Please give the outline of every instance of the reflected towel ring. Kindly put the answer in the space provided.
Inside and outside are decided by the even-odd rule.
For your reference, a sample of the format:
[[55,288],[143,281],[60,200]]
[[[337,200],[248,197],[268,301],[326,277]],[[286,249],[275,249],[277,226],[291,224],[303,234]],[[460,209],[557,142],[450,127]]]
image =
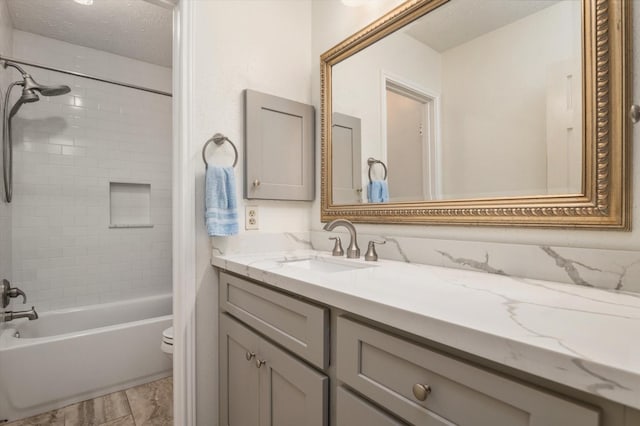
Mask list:
[[206,167],[208,167],[208,162],[207,162],[205,153],[208,146],[212,141],[218,146],[222,145],[225,141],[229,143],[232,147],[234,151],[235,157],[233,164],[233,167],[235,167],[237,163],[238,159],[238,152],[236,147],[234,143],[221,133],[217,133],[205,143],[202,150],[202,157]]
[[384,170],[384,176],[383,180],[387,180],[388,171],[386,166],[385,163],[372,157],[367,158],[367,163],[369,167],[368,172],[368,176],[370,184],[372,182],[371,171],[373,165],[377,163],[382,165],[382,166]]

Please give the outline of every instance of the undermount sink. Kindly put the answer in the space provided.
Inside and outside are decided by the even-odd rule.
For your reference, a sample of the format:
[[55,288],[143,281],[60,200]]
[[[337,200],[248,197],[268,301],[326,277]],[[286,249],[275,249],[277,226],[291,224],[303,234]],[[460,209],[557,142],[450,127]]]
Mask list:
[[280,263],[284,265],[317,272],[331,273],[348,271],[373,267],[377,265],[370,265],[354,262],[356,261],[347,261],[334,259],[323,257],[312,256],[303,258],[283,260]]

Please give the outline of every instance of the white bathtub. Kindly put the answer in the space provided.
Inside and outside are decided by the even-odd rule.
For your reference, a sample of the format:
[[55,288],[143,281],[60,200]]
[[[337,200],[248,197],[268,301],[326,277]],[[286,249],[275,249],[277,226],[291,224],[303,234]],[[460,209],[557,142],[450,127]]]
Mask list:
[[[41,313],[38,320],[30,321],[23,319],[3,324],[3,329],[0,333],[0,420],[13,420],[22,418],[170,375],[172,366],[170,361],[160,349],[162,331],[171,326],[171,294]],[[21,338],[14,337],[17,330]]]

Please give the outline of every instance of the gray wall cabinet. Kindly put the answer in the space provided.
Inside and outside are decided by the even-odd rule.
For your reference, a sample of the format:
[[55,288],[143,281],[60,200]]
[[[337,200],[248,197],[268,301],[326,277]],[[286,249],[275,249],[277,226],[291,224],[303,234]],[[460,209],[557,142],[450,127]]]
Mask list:
[[347,312],[276,289],[269,285],[220,271],[220,424],[226,426],[328,426],[407,426],[640,426],[640,412],[591,394],[587,394],[453,350],[388,327],[366,318],[355,318]]
[[315,111],[313,106],[247,89],[245,93],[245,165],[244,196],[248,199],[291,200],[313,200],[315,191],[314,176],[314,147],[315,131],[314,125]]
[[332,204],[353,204],[363,202],[363,197],[361,143],[361,122],[359,118],[333,112],[332,119],[331,141],[332,193]]

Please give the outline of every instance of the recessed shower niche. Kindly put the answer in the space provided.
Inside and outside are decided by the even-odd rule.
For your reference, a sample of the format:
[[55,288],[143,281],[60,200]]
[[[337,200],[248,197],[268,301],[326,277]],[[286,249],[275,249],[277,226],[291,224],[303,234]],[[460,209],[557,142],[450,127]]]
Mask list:
[[150,215],[150,201],[151,185],[139,183],[110,182],[110,228],[144,228],[153,227]]

